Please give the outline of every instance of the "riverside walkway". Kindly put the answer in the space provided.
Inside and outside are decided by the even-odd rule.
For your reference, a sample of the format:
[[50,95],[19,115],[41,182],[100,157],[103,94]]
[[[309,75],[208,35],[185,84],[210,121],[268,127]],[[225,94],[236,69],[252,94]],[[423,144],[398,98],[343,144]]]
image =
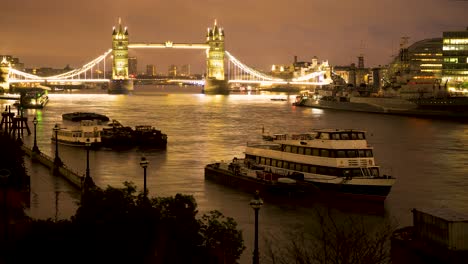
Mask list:
[[23,144],[21,148],[22,148],[26,155],[30,157],[34,161],[39,163],[54,171],[54,174],[60,176],[66,180],[74,187],[79,190],[82,190],[83,188],[85,176],[78,173],[69,168],[64,164],[62,163],[58,165],[54,163],[54,159],[48,156],[41,152],[37,153],[35,152],[29,147]]

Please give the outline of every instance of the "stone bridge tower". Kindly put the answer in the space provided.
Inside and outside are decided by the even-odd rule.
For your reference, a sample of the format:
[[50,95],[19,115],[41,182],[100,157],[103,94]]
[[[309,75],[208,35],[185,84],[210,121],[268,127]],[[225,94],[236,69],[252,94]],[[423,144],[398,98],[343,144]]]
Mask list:
[[214,28],[209,28],[206,37],[206,44],[208,44],[209,48],[207,51],[207,68],[205,84],[204,93],[211,94],[226,94],[229,92],[225,75],[224,68],[225,47],[224,44],[225,37],[224,30],[218,27],[215,19]]
[[109,88],[109,93],[114,94],[125,94],[133,90],[133,81],[129,79],[128,54],[128,50],[129,38],[127,28],[122,28],[121,20],[119,17],[119,22],[118,29],[113,28],[112,39],[112,54],[113,58],[112,69],[112,79]]

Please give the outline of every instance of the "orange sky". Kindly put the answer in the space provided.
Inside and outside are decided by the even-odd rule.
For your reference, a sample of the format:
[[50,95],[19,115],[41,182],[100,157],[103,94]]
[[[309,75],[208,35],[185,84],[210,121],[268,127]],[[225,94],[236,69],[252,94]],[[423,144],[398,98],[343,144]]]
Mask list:
[[[463,30],[468,26],[468,1],[462,0],[240,0],[233,1],[213,0],[112,0],[81,0],[77,1],[63,0],[5,0],[1,2],[0,29],[0,54],[8,54],[19,58],[28,67],[49,67],[62,68],[69,63],[71,67],[80,67],[110,48],[112,28],[120,17],[129,30],[131,42],[155,42],[160,43],[170,40],[176,43],[201,43],[205,41],[206,28],[212,26],[214,19],[218,19],[218,25],[224,28],[226,35],[226,50],[248,65],[263,70],[269,70],[272,64],[289,64],[296,54],[301,61],[310,61],[314,55],[320,60],[328,60],[333,65],[344,65],[356,61],[359,54],[364,54],[366,66],[385,65],[397,50],[401,36],[410,36],[410,43],[426,38],[441,37],[442,31]],[[204,51],[136,50],[130,54],[138,57],[140,70],[147,64],[155,64],[158,71],[166,71],[169,64],[191,64],[192,72],[200,73],[205,69]]]

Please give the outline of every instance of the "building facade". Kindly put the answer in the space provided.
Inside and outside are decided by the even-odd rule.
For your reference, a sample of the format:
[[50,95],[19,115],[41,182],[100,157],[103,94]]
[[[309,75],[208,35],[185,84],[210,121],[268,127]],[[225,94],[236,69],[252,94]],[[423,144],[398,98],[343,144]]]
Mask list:
[[443,56],[442,71],[442,81],[447,83],[448,88],[453,91],[468,93],[468,28],[463,31],[451,31],[443,32],[443,41],[442,52]]
[[129,57],[128,60],[128,72],[130,77],[135,78],[138,74],[138,62],[136,57]]

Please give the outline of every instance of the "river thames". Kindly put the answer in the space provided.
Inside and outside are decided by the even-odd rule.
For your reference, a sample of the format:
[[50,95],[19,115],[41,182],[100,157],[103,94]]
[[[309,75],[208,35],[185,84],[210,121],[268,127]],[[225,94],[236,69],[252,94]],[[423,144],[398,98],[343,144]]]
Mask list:
[[[246,247],[240,263],[251,262],[253,239],[254,214],[249,205],[252,195],[204,180],[204,165],[219,160],[230,160],[234,157],[243,157],[243,151],[247,142],[261,140],[262,127],[270,133],[295,132],[304,132],[314,128],[342,128],[366,130],[369,145],[373,147],[376,161],[384,170],[398,178],[380,213],[361,212],[360,208],[335,209],[341,216],[362,215],[371,221],[394,220],[400,227],[412,224],[412,208],[430,207],[435,208],[446,207],[468,215],[468,122],[436,120],[409,117],[305,108],[292,106],[296,95],[265,93],[257,94],[205,95],[200,93],[201,87],[180,87],[136,86],[132,95],[110,95],[103,93],[75,93],[49,94],[50,101],[43,110],[29,110],[25,112],[31,122],[37,114],[37,140],[40,150],[50,156],[54,155],[55,145],[51,143],[52,129],[56,123],[62,123],[62,113],[89,111],[107,115],[127,126],[146,124],[154,126],[168,135],[167,150],[144,150],[134,149],[122,151],[103,149],[90,152],[90,172],[96,184],[101,187],[123,187],[123,181],[132,181],[141,189],[143,184],[143,170],[138,163],[143,155],[150,161],[147,171],[147,184],[150,196],[172,196],[178,193],[193,195],[198,203],[199,215],[210,210],[219,210],[225,215],[234,218],[242,229]],[[31,176],[31,207],[28,214],[36,218],[70,218],[76,211],[79,193],[63,180],[54,177],[43,167],[26,160],[28,171]],[[312,225],[315,207],[327,207],[326,203],[310,201],[305,204],[296,204],[290,201],[266,201],[259,214],[260,238],[265,234]],[[86,150],[79,148],[59,145],[59,154],[64,163],[84,175],[86,165]],[[33,134],[23,139],[27,145],[33,145]],[[288,101],[272,101],[273,98],[282,98]],[[5,108],[5,101],[0,101],[1,107]],[[34,127],[30,121],[31,132]]]

